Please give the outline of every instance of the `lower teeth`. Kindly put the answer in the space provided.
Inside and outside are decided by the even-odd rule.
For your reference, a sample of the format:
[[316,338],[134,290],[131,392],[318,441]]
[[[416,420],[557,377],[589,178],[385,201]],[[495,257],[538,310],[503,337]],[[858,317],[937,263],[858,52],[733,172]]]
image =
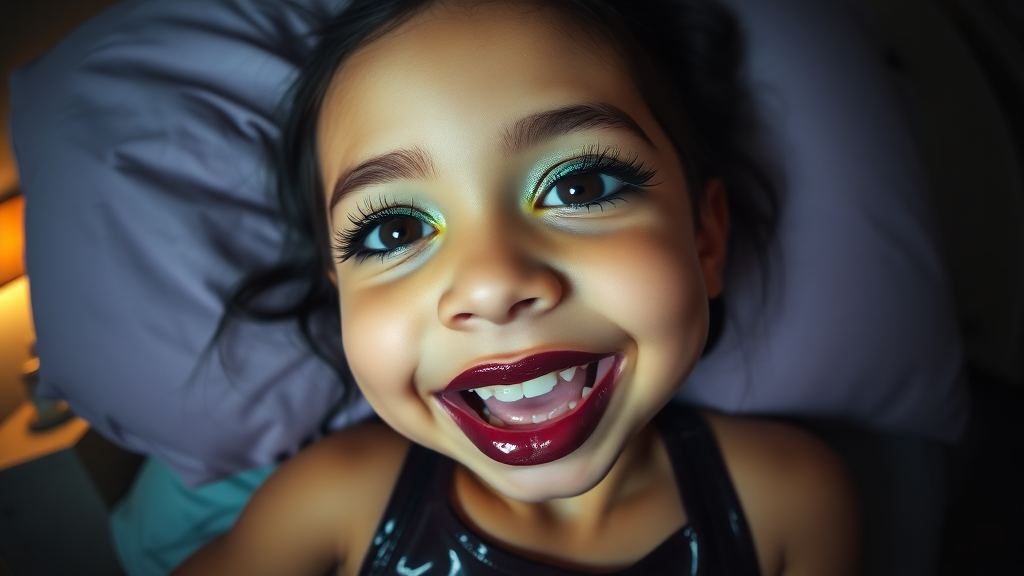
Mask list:
[[[537,424],[556,418],[569,411],[574,410],[579,403],[578,401],[573,401],[564,404],[557,409],[547,414],[538,414],[532,415],[529,419],[532,423]],[[503,427],[508,424],[492,414],[485,405],[483,412],[485,418],[491,425]],[[517,421],[512,424],[516,425],[527,423],[524,418],[516,418]],[[589,388],[585,389],[589,391]]]

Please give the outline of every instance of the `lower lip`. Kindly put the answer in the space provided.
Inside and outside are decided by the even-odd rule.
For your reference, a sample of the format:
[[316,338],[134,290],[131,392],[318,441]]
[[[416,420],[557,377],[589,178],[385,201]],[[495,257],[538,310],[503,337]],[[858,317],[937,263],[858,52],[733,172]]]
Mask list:
[[544,464],[564,457],[576,450],[590,437],[606,410],[621,364],[621,356],[616,356],[612,367],[599,382],[595,382],[590,395],[581,401],[577,407],[561,418],[551,422],[520,428],[513,426],[503,428],[492,426],[484,422],[459,394],[437,395],[438,402],[477,448],[491,459],[503,464],[521,466]]

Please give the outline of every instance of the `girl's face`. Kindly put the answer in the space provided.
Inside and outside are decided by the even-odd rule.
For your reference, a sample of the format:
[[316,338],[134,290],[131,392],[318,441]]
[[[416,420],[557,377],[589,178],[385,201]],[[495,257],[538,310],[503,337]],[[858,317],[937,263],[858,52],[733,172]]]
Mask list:
[[356,52],[339,70],[324,103],[318,129],[318,145],[335,258],[344,347],[351,370],[368,401],[388,424],[410,439],[454,458],[505,495],[525,502],[582,494],[601,481],[631,438],[662,408],[689,372],[705,344],[708,296],[719,292],[727,223],[722,195],[712,188],[699,231],[695,229],[681,162],[615,52],[552,12],[491,2],[463,10],[434,5],[394,31]]

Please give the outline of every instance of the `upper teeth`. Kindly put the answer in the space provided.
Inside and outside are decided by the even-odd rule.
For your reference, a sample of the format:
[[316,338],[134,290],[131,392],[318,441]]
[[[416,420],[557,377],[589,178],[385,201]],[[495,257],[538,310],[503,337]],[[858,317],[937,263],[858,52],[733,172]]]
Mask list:
[[525,382],[515,384],[499,385],[477,388],[472,390],[485,400],[493,396],[498,400],[504,402],[513,402],[525,398],[532,398],[546,394],[552,390],[559,381],[559,377],[565,381],[570,381],[574,377],[577,367],[574,366],[559,372],[553,372]]
[[558,375],[551,373],[526,382],[521,383],[523,397],[531,398],[543,395],[551,391],[558,382]]

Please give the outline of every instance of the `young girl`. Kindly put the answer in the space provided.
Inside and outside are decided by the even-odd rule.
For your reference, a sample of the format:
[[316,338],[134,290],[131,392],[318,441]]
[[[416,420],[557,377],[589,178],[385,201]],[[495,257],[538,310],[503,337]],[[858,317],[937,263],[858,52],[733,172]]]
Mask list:
[[762,242],[770,203],[758,190],[736,138],[742,129],[735,25],[721,9],[705,2],[617,2],[610,0],[368,0],[354,2],[328,28],[314,56],[297,81],[283,144],[282,189],[286,212],[310,246],[295,262],[253,282],[256,288],[271,286],[284,275],[317,275],[292,311],[302,316],[335,286],[347,369],[381,420],[327,437],[288,462],[258,491],[233,529],[188,560],[175,574],[363,574],[432,575],[610,573],[633,574],[852,574],[855,570],[853,506],[843,469],[821,444],[784,425],[706,413],[668,403],[707,345],[710,300],[720,295],[728,245]]

